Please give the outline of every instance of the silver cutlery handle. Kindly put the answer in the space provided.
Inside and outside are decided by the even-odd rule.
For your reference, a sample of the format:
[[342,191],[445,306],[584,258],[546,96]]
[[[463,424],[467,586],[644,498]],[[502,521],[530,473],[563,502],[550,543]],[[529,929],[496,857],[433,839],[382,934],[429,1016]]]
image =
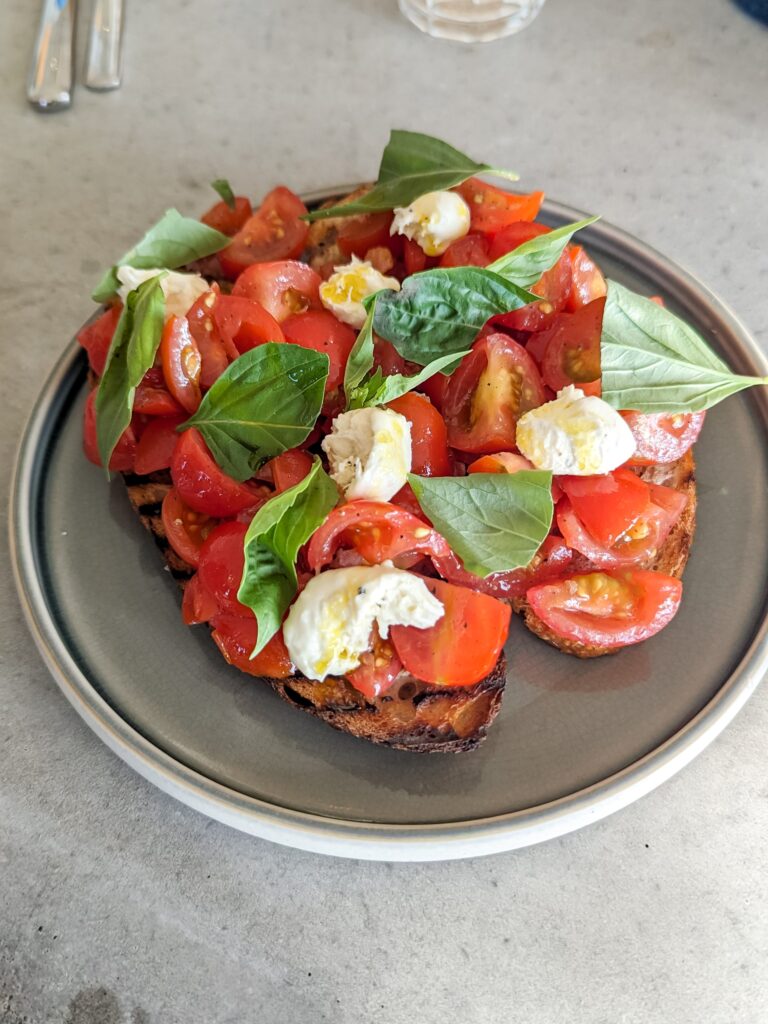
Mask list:
[[121,43],[123,16],[123,0],[94,0],[94,4],[89,36],[85,79],[85,83],[88,88],[101,91],[119,88],[121,81]]
[[43,0],[40,23],[27,85],[27,99],[41,111],[54,111],[68,107],[71,102],[73,79],[73,49],[76,0]]

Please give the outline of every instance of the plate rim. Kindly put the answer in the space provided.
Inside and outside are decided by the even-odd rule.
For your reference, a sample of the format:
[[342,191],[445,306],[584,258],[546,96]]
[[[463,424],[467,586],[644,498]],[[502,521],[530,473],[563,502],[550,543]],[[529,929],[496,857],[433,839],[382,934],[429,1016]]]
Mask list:
[[[37,571],[34,542],[29,527],[36,455],[48,415],[81,349],[74,340],[59,357],[36,400],[20,438],[12,472],[9,515],[10,558],[16,588],[27,624],[40,654],[61,691],[87,725],[118,756],[151,783],[188,806],[233,828],[283,845],[315,853],[368,860],[413,862],[460,859],[522,848],[572,832],[616,812],[653,790],[686,766],[716,738],[749,699],[768,669],[768,612],[764,614],[749,645],[713,697],[673,735],[638,760],[590,786],[544,804],[495,816],[452,822],[407,825],[367,822],[300,811],[254,797],[222,784],[176,760],[133,728],[96,690],[74,660],[48,608],[44,586]],[[747,329],[729,307],[691,273],[629,233],[603,220],[583,230],[582,237],[600,235],[600,246],[635,262],[652,264],[671,273],[687,295],[709,306],[728,327],[746,361],[763,374],[768,374],[768,361]],[[548,200],[542,212],[562,224],[586,217],[582,211]],[[351,185],[317,190],[304,195],[305,202],[318,202],[353,190]],[[768,392],[752,392],[760,411],[768,440]]]

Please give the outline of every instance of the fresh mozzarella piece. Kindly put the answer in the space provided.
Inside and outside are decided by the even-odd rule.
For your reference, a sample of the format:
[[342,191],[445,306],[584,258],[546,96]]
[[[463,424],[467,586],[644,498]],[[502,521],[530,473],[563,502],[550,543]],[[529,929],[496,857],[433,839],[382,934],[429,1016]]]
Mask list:
[[201,295],[209,291],[211,287],[199,273],[180,273],[173,271],[165,271],[161,268],[147,269],[138,269],[128,266],[119,266],[116,272],[121,284],[118,294],[124,303],[129,292],[133,290],[146,281],[161,274],[166,273],[161,282],[161,287],[165,297],[165,314],[166,318],[172,315],[184,316]]
[[400,290],[400,283],[396,278],[384,276],[369,261],[362,261],[354,256],[349,264],[336,267],[332,276],[320,286],[320,297],[323,305],[341,321],[357,328],[362,328],[366,318],[366,311],[361,300],[383,289]]
[[363,499],[387,501],[405,485],[412,461],[411,426],[406,418],[390,409],[375,407],[368,407],[342,413],[334,419],[331,432],[322,440],[322,446],[329,460],[331,475],[348,500]]
[[617,411],[600,398],[586,395],[575,386],[570,385],[559,392],[556,399],[526,413],[518,421],[516,429],[516,444],[522,454],[539,469],[551,470],[554,474],[585,476],[608,473],[628,460],[635,452],[635,440],[627,424]]
[[401,234],[416,242],[428,256],[438,256],[444,253],[451,243],[467,234],[470,226],[470,207],[459,194],[449,191],[438,191],[425,194],[417,199],[407,207],[395,208],[390,234]]
[[430,593],[423,580],[411,573],[394,568],[390,561],[381,565],[334,569],[323,572],[310,580],[291,608],[283,626],[283,635],[291,660],[306,678],[322,680],[327,676],[342,675],[358,667],[361,655],[371,649],[371,632],[375,622],[381,638],[386,638],[392,625],[408,625],[423,629],[434,625],[444,614],[443,604]]

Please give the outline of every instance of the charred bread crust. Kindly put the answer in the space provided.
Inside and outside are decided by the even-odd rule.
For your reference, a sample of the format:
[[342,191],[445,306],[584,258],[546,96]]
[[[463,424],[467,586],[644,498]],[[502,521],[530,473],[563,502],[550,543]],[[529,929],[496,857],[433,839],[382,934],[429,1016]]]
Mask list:
[[[281,679],[260,677],[284,700],[339,730],[369,741],[402,750],[423,753],[465,752],[475,749],[483,740],[500,707],[505,685],[506,663],[503,653],[492,672],[474,686],[448,689],[429,686],[404,673],[386,694],[373,700],[367,699],[342,678],[331,678],[321,683],[298,676]],[[130,501],[141,522],[152,535],[163,555],[172,575],[183,589],[195,570],[177,556],[168,543],[161,515],[162,503],[171,486],[170,473],[164,471],[145,476],[123,473]]]
[[[685,494],[688,499],[685,509],[654,559],[641,567],[658,571],[681,579],[690,553],[696,526],[696,498],[695,464],[693,453],[689,451],[675,463],[645,467],[637,471],[638,475],[646,481],[675,488]],[[620,649],[586,645],[559,637],[534,613],[524,598],[513,603],[514,610],[520,613],[526,627],[538,637],[565,653],[582,658],[591,658],[613,653]],[[592,571],[588,563],[577,566],[576,572],[587,572]]]
[[[337,243],[339,225],[344,222],[342,218],[330,218],[312,222],[309,229],[304,257],[312,268],[322,277],[328,277],[335,266],[343,265],[349,262],[347,255],[342,251]],[[372,184],[364,184],[341,200],[333,199],[321,204],[320,209],[353,201],[361,197],[371,190]]]

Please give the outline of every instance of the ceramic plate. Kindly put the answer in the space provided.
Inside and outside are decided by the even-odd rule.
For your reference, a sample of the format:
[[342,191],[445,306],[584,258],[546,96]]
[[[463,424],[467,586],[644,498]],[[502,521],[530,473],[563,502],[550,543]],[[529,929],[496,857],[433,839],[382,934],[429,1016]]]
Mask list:
[[[265,686],[226,665],[203,628],[191,631],[180,622],[180,594],[156,549],[130,509],[121,479],[107,484],[102,473],[82,457],[80,437],[87,363],[76,345],[69,346],[45,386],[21,443],[12,502],[12,548],[19,591],[35,640],[63,692],[96,733],[126,762],[172,796],[231,826],[288,845],[329,854],[384,860],[452,859],[526,846],[586,825],[624,806],[665,780],[699,753],[740,709],[765,672],[768,655],[765,582],[768,577],[768,394],[760,389],[730,399],[709,413],[698,447],[699,523],[680,613],[668,629],[645,644],[593,662],[565,657],[533,637],[515,619],[507,648],[509,677],[502,710],[480,750],[466,755],[418,755],[379,748],[335,731],[281,701]],[[662,294],[669,306],[692,323],[736,371],[764,375],[768,366],[742,325],[707,289],[655,251],[601,221],[582,232],[582,240],[609,276],[646,294]],[[581,218],[583,213],[549,202],[541,219],[554,226]]]

